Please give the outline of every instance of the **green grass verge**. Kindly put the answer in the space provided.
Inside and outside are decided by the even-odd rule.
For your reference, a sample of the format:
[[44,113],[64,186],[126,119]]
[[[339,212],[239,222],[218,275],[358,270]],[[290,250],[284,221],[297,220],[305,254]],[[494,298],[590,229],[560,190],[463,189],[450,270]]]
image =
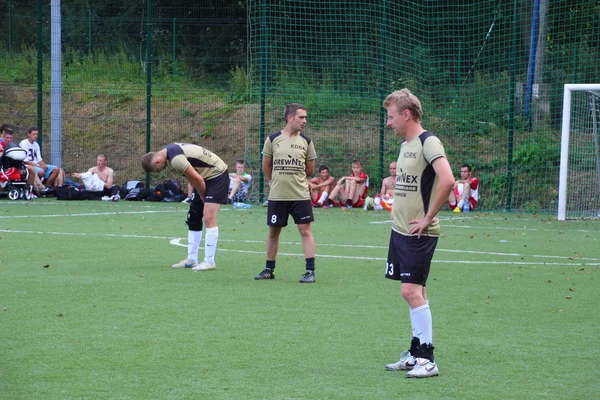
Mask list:
[[553,217],[509,214],[441,214],[443,238],[439,242],[428,286],[434,324],[434,340],[441,376],[424,380],[408,380],[403,373],[385,372],[383,364],[394,361],[409,344],[410,328],[407,304],[399,297],[399,284],[383,278],[390,228],[387,213],[335,209],[315,211],[314,231],[317,242],[317,284],[299,285],[304,263],[299,236],[293,224],[283,231],[275,281],[256,282],[252,278],[264,267],[265,208],[234,210],[226,205],[219,215],[220,238],[216,271],[173,270],[169,265],[185,257],[186,230],[186,204],[72,202],[38,199],[27,203],[0,199],[0,399],[399,399],[554,399],[595,398],[600,391],[595,364],[600,352],[593,344],[600,329],[597,301],[600,288],[599,221],[558,223]]

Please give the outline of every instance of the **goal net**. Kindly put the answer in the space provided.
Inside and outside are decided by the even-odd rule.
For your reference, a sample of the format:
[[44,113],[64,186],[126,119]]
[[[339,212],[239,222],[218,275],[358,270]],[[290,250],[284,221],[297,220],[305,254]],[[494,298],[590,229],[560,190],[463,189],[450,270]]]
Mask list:
[[565,84],[564,91],[561,142],[561,149],[559,191],[558,220],[589,218],[600,218],[600,151],[599,136],[600,120],[600,84]]

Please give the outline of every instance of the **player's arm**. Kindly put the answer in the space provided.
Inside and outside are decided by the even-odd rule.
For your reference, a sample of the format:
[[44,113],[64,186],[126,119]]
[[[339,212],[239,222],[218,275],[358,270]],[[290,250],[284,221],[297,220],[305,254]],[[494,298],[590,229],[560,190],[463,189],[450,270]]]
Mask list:
[[189,183],[197,190],[199,194],[202,201],[204,201],[205,198],[206,186],[204,178],[200,175],[198,173],[190,164],[186,169],[184,174]]
[[114,170],[110,169],[107,172],[107,179],[105,183],[104,182],[104,186],[106,189],[110,189],[112,187],[114,179]]
[[419,238],[423,230],[430,225],[433,220],[443,205],[446,204],[448,197],[454,185],[454,177],[448,161],[445,157],[439,157],[431,163],[438,179],[436,190],[433,194],[433,199],[426,215],[422,219],[409,221],[409,224],[413,225],[410,231],[410,234],[417,233]]
[[262,169],[265,176],[269,182],[272,180],[272,167],[273,169],[272,161],[272,157],[263,154],[262,165]]
[[387,187],[386,180],[385,178],[382,182],[381,190],[380,191],[380,195],[384,195],[387,194]]
[[324,182],[319,185],[319,187],[327,187],[333,184],[334,180],[334,178],[330,176],[324,181]]
[[306,176],[310,176],[314,173],[315,165],[315,159],[311,159],[313,160],[307,160],[305,164],[305,168]]

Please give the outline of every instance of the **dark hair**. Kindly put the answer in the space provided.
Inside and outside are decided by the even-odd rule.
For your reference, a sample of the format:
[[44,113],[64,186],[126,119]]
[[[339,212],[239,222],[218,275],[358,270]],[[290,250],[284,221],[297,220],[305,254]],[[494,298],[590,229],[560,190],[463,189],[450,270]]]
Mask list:
[[36,127],[32,127],[28,129],[28,133],[32,133],[34,131],[38,131],[39,133],[39,129]]
[[468,164],[464,164],[460,166],[461,170],[463,168],[467,168],[470,173],[472,170],[471,166]]
[[284,114],[284,119],[287,124],[288,118],[288,117],[292,116],[293,117],[299,109],[307,111],[306,110],[306,109],[302,104],[296,103],[291,103],[287,105],[286,106]]
[[238,159],[240,160],[236,160],[236,161],[237,164],[241,164],[245,166],[246,164],[244,160],[242,159]]
[[11,126],[7,124],[2,124],[4,125],[0,126],[0,132],[4,131],[8,132],[13,133],[13,130]]
[[324,170],[327,170],[329,173],[329,169],[326,165],[323,165],[319,166],[319,170],[318,168],[319,173]]

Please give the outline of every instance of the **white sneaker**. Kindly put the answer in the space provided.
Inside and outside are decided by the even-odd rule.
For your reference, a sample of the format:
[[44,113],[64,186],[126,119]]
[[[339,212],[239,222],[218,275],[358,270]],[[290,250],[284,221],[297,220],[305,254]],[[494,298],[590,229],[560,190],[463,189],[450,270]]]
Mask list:
[[439,372],[437,364],[425,358],[416,358],[417,361],[414,367],[411,371],[407,372],[406,377],[411,378],[425,378],[429,377],[438,376]]
[[189,197],[185,198],[182,202],[183,203],[191,203],[192,199]]
[[177,263],[172,265],[172,268],[192,268],[198,266],[198,263],[188,259],[184,259]]
[[198,271],[213,270],[216,268],[216,264],[211,264],[204,261],[203,262],[197,265],[192,268],[192,271]]
[[116,194],[118,195],[115,195],[110,197],[110,201],[116,202],[120,200],[120,195]]
[[386,364],[385,368],[389,371],[412,370],[418,360],[415,357],[411,355],[410,351],[405,351],[401,353],[399,362],[394,363]]
[[112,201],[112,197],[110,196],[103,196],[102,199],[104,201]]

